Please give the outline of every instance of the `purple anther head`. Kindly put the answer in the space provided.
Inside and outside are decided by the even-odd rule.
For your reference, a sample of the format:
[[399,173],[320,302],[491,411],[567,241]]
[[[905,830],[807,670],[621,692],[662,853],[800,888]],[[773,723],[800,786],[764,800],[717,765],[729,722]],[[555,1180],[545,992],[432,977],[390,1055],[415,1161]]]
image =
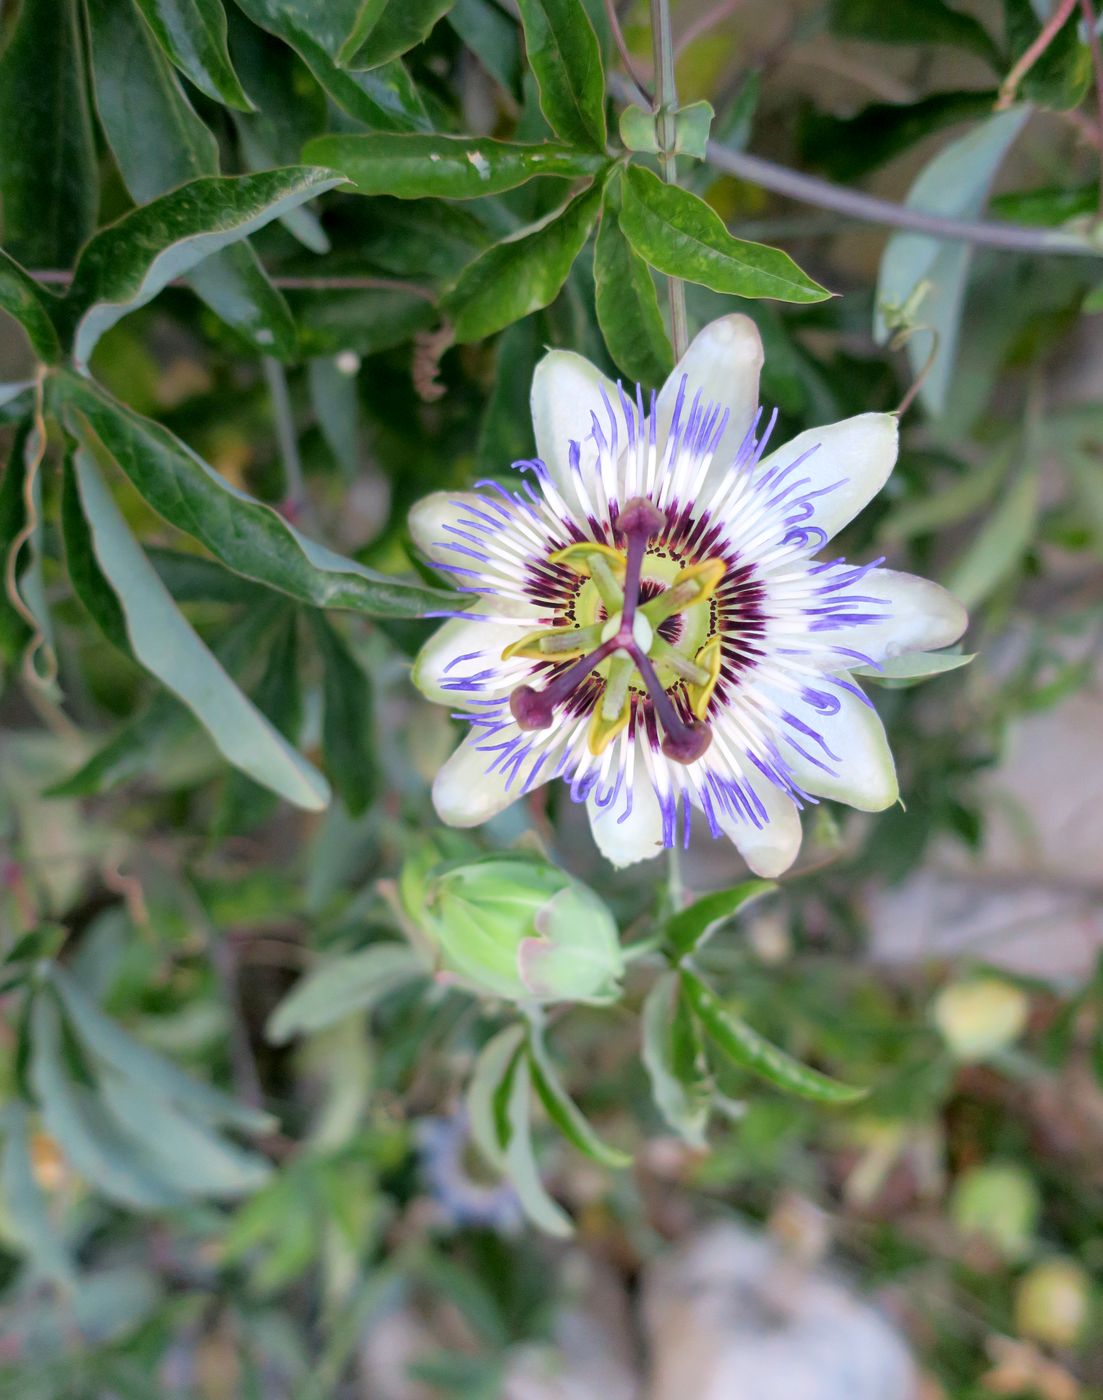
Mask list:
[[666,732],[661,745],[662,753],[673,761],[687,765],[702,757],[711,744],[712,736],[711,727],[705,722],[696,719],[680,724],[677,728]]
[[643,497],[635,497],[626,502],[616,518],[616,530],[626,536],[638,535],[649,541],[667,524],[666,516],[649,500]]
[[551,726],[553,716],[554,700],[544,692],[539,691],[528,685],[521,685],[512,692],[509,698],[509,706],[512,714],[520,729],[528,731],[545,729]]

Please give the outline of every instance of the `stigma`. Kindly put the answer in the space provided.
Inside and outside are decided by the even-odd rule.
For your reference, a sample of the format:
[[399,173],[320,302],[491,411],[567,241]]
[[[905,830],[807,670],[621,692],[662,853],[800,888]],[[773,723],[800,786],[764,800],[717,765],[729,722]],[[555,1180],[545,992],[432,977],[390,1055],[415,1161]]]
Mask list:
[[[661,751],[672,761],[691,765],[707,751],[713,735],[705,716],[720,672],[720,638],[711,635],[694,655],[687,655],[664,640],[658,628],[665,620],[709,600],[725,572],[723,561],[712,560],[685,568],[671,586],[646,602],[641,601],[641,575],[648,548],[667,526],[667,516],[649,500],[641,496],[628,501],[614,520],[614,537],[623,541],[621,549],[595,542],[578,542],[550,555],[550,562],[567,567],[595,589],[605,616],[588,626],[550,627],[529,634],[505,650],[503,659],[520,656],[551,664],[571,662],[540,689],[526,683],[513,690],[508,706],[522,731],[551,728],[557,712],[604,662],[603,685],[595,703],[587,739],[591,754],[600,754],[631,723],[634,691],[645,690],[662,733]],[[688,694],[693,715],[682,717],[656,670],[657,661],[665,666]]]

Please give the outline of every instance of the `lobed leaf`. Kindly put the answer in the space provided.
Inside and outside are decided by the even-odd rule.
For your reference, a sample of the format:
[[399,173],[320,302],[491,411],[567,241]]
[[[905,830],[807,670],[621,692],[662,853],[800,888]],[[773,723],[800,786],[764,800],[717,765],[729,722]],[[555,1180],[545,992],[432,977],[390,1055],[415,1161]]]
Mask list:
[[[323,777],[299,754],[241,692],[182,615],[134,539],[97,468],[92,453],[99,444],[78,415],[74,429],[85,445],[76,454],[73,461],[81,511],[87,524],[97,569],[93,607],[100,609],[108,590],[117,598],[118,610],[111,613],[109,628],[125,627],[125,640],[133,657],[191,710],[229,763],[292,803],[308,810],[322,810],[329,802],[329,789]],[[94,610],[93,615],[103,626],[103,613]],[[81,576],[92,577],[91,566]]]
[[950,571],[945,584],[967,609],[973,609],[986,599],[1017,566],[1033,540],[1038,512],[1040,483],[1037,463],[1030,463],[1023,467],[999,499],[979,532]]
[[518,1196],[528,1219],[547,1234],[561,1238],[571,1236],[574,1228],[570,1218],[547,1192],[541,1180],[532,1141],[531,1114],[531,1079],[529,1058],[522,1055],[516,1061],[509,1089],[507,1108],[508,1139],[504,1148],[504,1171]]
[[489,249],[466,268],[442,303],[452,320],[457,342],[462,343],[483,339],[551,303],[560,291],[597,218],[601,200],[600,181],[574,197],[567,205]]
[[749,903],[777,889],[775,882],[765,880],[749,880],[733,887],[706,895],[672,917],[666,925],[666,937],[674,954],[678,957],[684,957],[700,945],[709,933],[718,923],[735,915]]
[[266,1025],[266,1038],[274,1044],[284,1044],[296,1035],[316,1033],[353,1014],[368,1010],[400,986],[425,975],[425,970],[412,948],[402,943],[379,943],[352,954],[327,961],[302,978],[274,1010]]
[[681,995],[681,980],[677,972],[668,971],[658,979],[647,995],[641,1013],[642,1059],[648,1075],[655,1104],[666,1123],[691,1146],[702,1149],[706,1146],[705,1133],[709,1110],[710,1086],[699,1029],[688,1012]]
[[176,67],[202,92],[215,101],[246,112],[255,110],[234,70],[227,47],[227,19],[220,0],[135,0],[162,49]]
[[68,268],[82,243],[94,229],[98,199],[98,183],[92,121],[87,97],[79,0],[23,0],[0,60],[0,200],[4,217],[4,241],[10,253],[30,268]]
[[437,23],[451,8],[455,0],[403,0],[399,4],[367,0],[360,13],[367,19],[358,25],[346,40],[337,56],[339,65],[357,70],[373,69],[399,57],[425,40]]
[[809,303],[823,300],[831,294],[805,275],[787,254],[778,249],[732,237],[711,207],[689,191],[667,183],[642,166],[628,166],[623,179],[620,225],[631,246],[645,261],[662,273],[702,284],[717,292],[751,298],[768,297],[788,302]]
[[[912,335],[905,348],[914,375],[926,373],[918,394],[929,411],[936,415],[942,412],[951,382],[973,251],[969,244],[912,233],[896,233],[889,239],[882,256],[877,285],[874,335],[883,344],[891,333],[891,309],[905,307],[920,289],[926,288],[915,314],[916,322],[936,336],[933,361],[928,365],[932,347],[930,335]],[[943,149],[927,164],[908,192],[907,206],[960,219],[973,219],[982,214],[992,182],[1004,158],[1030,114],[1024,107],[995,115]]]
[[311,628],[322,660],[324,709],[322,743],[325,768],[344,805],[353,816],[361,816],[377,795],[378,777],[373,728],[374,704],[370,679],[341,636],[320,612],[310,617]]
[[56,964],[50,964],[47,974],[61,1001],[72,1029],[91,1058],[118,1073],[132,1077],[197,1120],[253,1132],[272,1131],[276,1121],[264,1111],[242,1103],[214,1088],[195,1079],[133,1037],[101,1010],[66,970]]
[[43,1190],[36,1179],[32,1165],[29,1116],[25,1105],[16,1098],[3,1111],[0,1127],[4,1132],[4,1144],[0,1160],[0,1195],[3,1199],[6,1231],[14,1241],[26,1251],[35,1270],[63,1288],[71,1288],[75,1281],[76,1269],[68,1247],[51,1216]]
[[55,394],[64,410],[78,410],[91,431],[143,497],[166,521],[199,540],[227,569],[316,607],[345,608],[375,616],[414,617],[456,606],[457,594],[409,583],[372,571],[305,538],[274,510],[236,489],[164,427],[118,403],[96,384],[65,371],[54,380]]
[[286,211],[340,183],[340,177],[310,166],[295,166],[258,175],[201,177],[134,210],[97,234],[83,249],[63,308],[73,327],[73,359],[83,369],[99,337],[125,315],[153,299],[171,280],[189,271],[207,257],[243,239]]
[[98,1191],[121,1204],[137,1210],[158,1210],[180,1205],[187,1199],[181,1191],[161,1181],[120,1133],[90,1090],[70,1080],[63,1056],[61,1019],[55,999],[47,993],[36,996],[31,1013],[32,1041],[30,1079],[46,1127],[72,1166]]
[[303,151],[303,160],[341,172],[358,193],[368,195],[390,195],[407,200],[434,197],[463,200],[479,198],[513,189],[540,175],[570,178],[593,175],[608,163],[605,156],[552,143],[516,143],[477,137],[414,133],[327,134],[308,142]]
[[653,276],[647,264],[632,249],[619,225],[620,175],[611,179],[606,187],[601,219],[594,250],[595,309],[598,322],[610,354],[617,365],[631,380],[648,387],[660,387],[674,367],[673,352],[660,310]]
[[770,1042],[737,1016],[725,1009],[714,993],[693,973],[683,969],[682,984],[689,1005],[707,1035],[732,1063],[761,1077],[786,1092],[824,1104],[844,1104],[854,1102],[866,1096],[868,1090],[842,1083],[803,1064]]
[[490,1039],[481,1049],[468,1082],[465,1101],[469,1129],[473,1140],[489,1164],[499,1170],[504,1170],[505,1125],[504,1113],[500,1111],[501,1098],[508,1095],[511,1077],[525,1039],[525,1027],[516,1024],[507,1027]]
[[60,346],[51,313],[51,303],[57,300],[41,289],[25,270],[0,248],[0,309],[12,316],[22,327],[33,352],[40,361],[51,365],[60,358]]
[[888,7],[879,0],[831,0],[828,10],[828,24],[831,32],[841,37],[884,43],[911,45],[936,44],[952,46],[972,52],[998,71],[1001,63],[1000,50],[983,26],[973,17],[952,8],[941,0],[896,0]]
[[539,88],[540,108],[553,130],[568,143],[603,151],[606,143],[605,86],[601,52],[596,33],[581,0],[519,0],[527,59]]
[[533,1084],[550,1119],[576,1149],[592,1160],[604,1166],[616,1169],[631,1166],[633,1159],[632,1155],[611,1146],[602,1140],[569,1096],[548,1054],[541,1030],[536,1024],[530,1024],[528,1035],[528,1049],[529,1063]]

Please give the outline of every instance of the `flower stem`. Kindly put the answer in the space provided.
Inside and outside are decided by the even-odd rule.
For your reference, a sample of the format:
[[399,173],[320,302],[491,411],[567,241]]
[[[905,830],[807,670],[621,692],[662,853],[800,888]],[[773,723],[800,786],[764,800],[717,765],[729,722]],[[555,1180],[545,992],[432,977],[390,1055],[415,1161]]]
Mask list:
[[[674,114],[677,102],[674,62],[675,57],[670,18],[669,0],[651,0],[651,20],[656,88],[657,133],[661,150],[660,163],[663,176],[667,183],[677,184],[677,158],[674,152],[676,133]],[[684,285],[680,278],[670,277],[668,282],[672,341],[676,360],[680,360],[688,346],[688,329]]]

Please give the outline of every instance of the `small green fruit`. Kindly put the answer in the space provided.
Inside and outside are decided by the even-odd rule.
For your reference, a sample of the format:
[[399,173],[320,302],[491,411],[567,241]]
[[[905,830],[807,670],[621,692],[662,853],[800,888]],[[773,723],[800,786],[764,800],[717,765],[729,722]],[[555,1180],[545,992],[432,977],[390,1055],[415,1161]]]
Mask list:
[[947,1046],[956,1059],[966,1062],[983,1060],[1011,1045],[1024,1030],[1029,1012],[1029,999],[1019,987],[995,977],[977,977],[954,983],[944,988],[936,997],[933,1008],[933,1019]]
[[1083,1333],[1090,1306],[1090,1281],[1085,1271],[1072,1259],[1054,1258],[1031,1269],[1020,1282],[1015,1299],[1016,1325],[1020,1335],[1057,1347],[1073,1346]]

